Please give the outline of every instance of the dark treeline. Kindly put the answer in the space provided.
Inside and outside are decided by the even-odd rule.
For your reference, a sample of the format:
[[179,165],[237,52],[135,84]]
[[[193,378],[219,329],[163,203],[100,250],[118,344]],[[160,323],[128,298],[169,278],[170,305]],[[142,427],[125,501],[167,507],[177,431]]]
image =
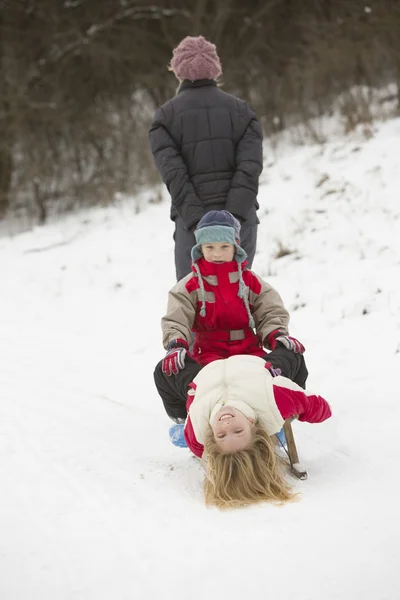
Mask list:
[[[0,0],[0,219],[7,214],[31,214],[42,223],[50,215],[79,205],[111,202],[116,191],[132,193],[156,178],[147,146],[147,130],[154,108],[174,93],[178,81],[166,70],[172,50],[184,36],[201,34],[216,43],[223,67],[223,84],[226,91],[240,95],[250,102],[261,118],[266,134],[298,119],[309,122],[310,118],[323,113],[338,94],[359,85],[371,89],[391,81],[398,84],[400,67],[400,2],[395,0],[260,0],[166,0],[159,2],[123,0]],[[357,103],[350,93],[348,100],[349,121],[357,121]]]

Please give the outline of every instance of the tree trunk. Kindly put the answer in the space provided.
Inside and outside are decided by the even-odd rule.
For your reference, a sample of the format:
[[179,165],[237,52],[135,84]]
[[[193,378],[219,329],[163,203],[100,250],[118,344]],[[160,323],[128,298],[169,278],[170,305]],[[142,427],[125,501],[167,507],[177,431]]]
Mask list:
[[4,44],[4,14],[0,13],[0,87],[1,91],[0,104],[0,128],[1,132],[0,143],[0,220],[5,217],[10,201],[10,192],[13,167],[13,138],[12,127],[9,122],[9,104],[7,98],[7,76],[5,72],[5,68],[4,53],[5,49]]

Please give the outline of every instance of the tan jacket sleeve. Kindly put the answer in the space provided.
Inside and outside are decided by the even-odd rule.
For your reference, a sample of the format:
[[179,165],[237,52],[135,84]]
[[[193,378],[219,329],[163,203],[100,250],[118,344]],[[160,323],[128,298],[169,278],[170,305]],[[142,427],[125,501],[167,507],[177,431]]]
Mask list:
[[249,300],[253,307],[252,314],[255,322],[257,334],[267,348],[266,340],[267,335],[276,329],[280,329],[284,335],[289,335],[288,327],[290,318],[289,314],[284,305],[281,297],[275,289],[259,277],[253,273],[259,281],[261,285],[261,289],[260,294],[256,294],[250,290]]
[[168,299],[167,313],[162,317],[161,322],[163,341],[163,345],[165,349],[172,340],[179,338],[184,339],[190,346],[192,339],[191,330],[195,320],[197,303],[197,293],[194,292],[189,294],[186,289],[186,282],[194,275],[190,274],[177,283],[169,292]]

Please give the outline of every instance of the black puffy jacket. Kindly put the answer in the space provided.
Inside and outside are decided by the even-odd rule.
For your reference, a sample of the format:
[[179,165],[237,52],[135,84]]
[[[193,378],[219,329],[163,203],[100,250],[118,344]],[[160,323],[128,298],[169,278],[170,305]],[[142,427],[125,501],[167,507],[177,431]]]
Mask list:
[[217,87],[214,80],[183,81],[177,95],[156,111],[149,133],[149,141],[155,164],[172,198],[171,219],[179,215],[187,228],[193,227],[207,211],[225,209],[244,221],[254,215],[257,208],[258,179],[262,169],[262,132],[260,124],[255,115],[246,102],[226,93]]

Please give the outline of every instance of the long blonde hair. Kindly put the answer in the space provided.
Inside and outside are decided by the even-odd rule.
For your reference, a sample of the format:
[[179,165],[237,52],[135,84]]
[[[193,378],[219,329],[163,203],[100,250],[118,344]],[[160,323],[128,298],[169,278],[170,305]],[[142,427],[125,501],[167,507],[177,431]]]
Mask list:
[[243,449],[234,453],[223,453],[216,443],[212,430],[207,435],[205,443],[205,451],[207,462],[207,474],[203,485],[206,505],[214,505],[220,508],[233,508],[266,501],[280,503],[288,502],[294,500],[297,495],[292,492],[290,486],[285,480],[281,472],[280,461],[274,452],[274,446],[269,434],[263,426],[257,424],[254,429],[251,444]]

